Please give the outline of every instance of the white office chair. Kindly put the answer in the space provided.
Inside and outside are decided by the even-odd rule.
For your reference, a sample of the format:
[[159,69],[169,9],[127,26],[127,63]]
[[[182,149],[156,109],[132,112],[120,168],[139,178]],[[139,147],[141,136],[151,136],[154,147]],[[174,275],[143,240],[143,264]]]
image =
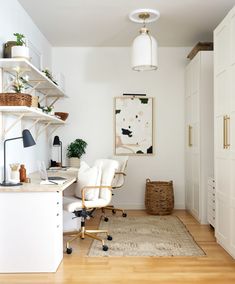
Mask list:
[[89,218],[94,210],[94,209],[99,208],[106,206],[110,203],[112,196],[112,183],[114,176],[115,172],[118,168],[118,162],[114,160],[106,159],[100,159],[95,162],[95,166],[91,168],[83,162],[79,170],[78,175],[78,186],[75,192],[76,197],[63,197],[63,207],[65,211],[72,212],[77,217],[81,217],[81,228],[79,231],[67,232],[63,234],[71,236],[73,237],[66,242],[66,250],[67,254],[72,254],[72,249],[69,244],[76,239],[80,237],[83,239],[87,236],[102,242],[102,247],[104,251],[108,251],[108,246],[104,244],[104,240],[96,235],[98,233],[105,233],[107,236],[107,240],[112,240],[112,237],[109,235],[107,230],[87,230],[85,226],[85,220]]
[[[119,165],[114,177],[112,184],[112,187],[115,191],[115,189],[119,189],[123,187],[125,181],[127,164],[128,162],[128,156],[114,156],[116,157],[112,157],[112,159],[118,161]],[[113,205],[109,205],[102,208],[102,209],[104,221],[108,222],[109,219],[108,218],[105,213],[105,210],[112,210],[113,215],[114,214],[118,211],[122,212],[122,216],[126,218],[127,214],[124,209],[114,207]]]

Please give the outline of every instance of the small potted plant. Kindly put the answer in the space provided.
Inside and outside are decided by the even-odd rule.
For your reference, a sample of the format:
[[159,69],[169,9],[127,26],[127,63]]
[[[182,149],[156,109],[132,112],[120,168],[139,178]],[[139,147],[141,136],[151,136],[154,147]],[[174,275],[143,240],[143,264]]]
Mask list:
[[22,76],[23,71],[21,71],[19,67],[17,67],[13,69],[16,73],[14,79],[12,78],[8,87],[7,90],[11,88],[10,92],[1,93],[0,100],[0,105],[3,106],[26,106],[31,107],[32,97],[30,94],[25,93],[25,91],[28,87],[28,83],[29,79],[28,75]]
[[19,33],[14,33],[14,35],[16,38],[16,45],[11,47],[11,56],[14,58],[24,58],[29,59],[29,49],[26,45],[26,40],[24,35]]
[[74,142],[70,143],[67,149],[67,156],[69,159],[69,163],[70,167],[74,167],[79,168],[80,164],[80,159],[82,155],[86,153],[85,150],[87,146],[87,144],[84,140],[80,139],[76,139]]
[[54,84],[58,85],[58,84],[54,79],[50,71],[48,70],[50,69],[45,68],[47,69],[42,70],[42,74],[43,72],[47,78],[51,80]]
[[54,108],[51,106],[42,106],[41,108],[43,112],[44,112],[50,115],[54,115]]

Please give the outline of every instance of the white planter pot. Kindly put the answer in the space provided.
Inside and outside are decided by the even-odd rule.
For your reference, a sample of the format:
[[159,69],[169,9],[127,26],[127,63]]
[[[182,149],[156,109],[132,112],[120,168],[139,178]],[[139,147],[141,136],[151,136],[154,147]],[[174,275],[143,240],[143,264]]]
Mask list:
[[29,48],[25,46],[12,46],[11,50],[11,54],[12,58],[24,58],[29,59]]
[[70,167],[79,168],[80,166],[80,159],[75,157],[71,158],[69,158],[69,165]]

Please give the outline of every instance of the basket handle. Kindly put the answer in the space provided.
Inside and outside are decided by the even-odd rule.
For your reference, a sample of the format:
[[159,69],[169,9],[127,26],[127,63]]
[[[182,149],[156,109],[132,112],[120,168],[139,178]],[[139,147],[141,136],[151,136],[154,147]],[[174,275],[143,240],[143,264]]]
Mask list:
[[148,182],[152,182],[151,181],[148,177],[146,180],[146,184]]

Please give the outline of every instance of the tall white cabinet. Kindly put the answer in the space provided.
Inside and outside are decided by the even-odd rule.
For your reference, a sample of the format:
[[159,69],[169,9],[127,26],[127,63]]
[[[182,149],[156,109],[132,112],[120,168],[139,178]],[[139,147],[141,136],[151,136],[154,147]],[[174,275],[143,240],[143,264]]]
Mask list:
[[186,68],[185,118],[185,164],[186,204],[186,209],[201,223],[207,223],[207,183],[208,177],[213,176],[213,51],[201,51],[193,58]]
[[216,221],[215,232],[217,240],[234,258],[235,256],[235,6],[220,24],[214,31],[214,52],[215,60],[214,77],[214,97],[215,145],[215,171],[216,193]]

